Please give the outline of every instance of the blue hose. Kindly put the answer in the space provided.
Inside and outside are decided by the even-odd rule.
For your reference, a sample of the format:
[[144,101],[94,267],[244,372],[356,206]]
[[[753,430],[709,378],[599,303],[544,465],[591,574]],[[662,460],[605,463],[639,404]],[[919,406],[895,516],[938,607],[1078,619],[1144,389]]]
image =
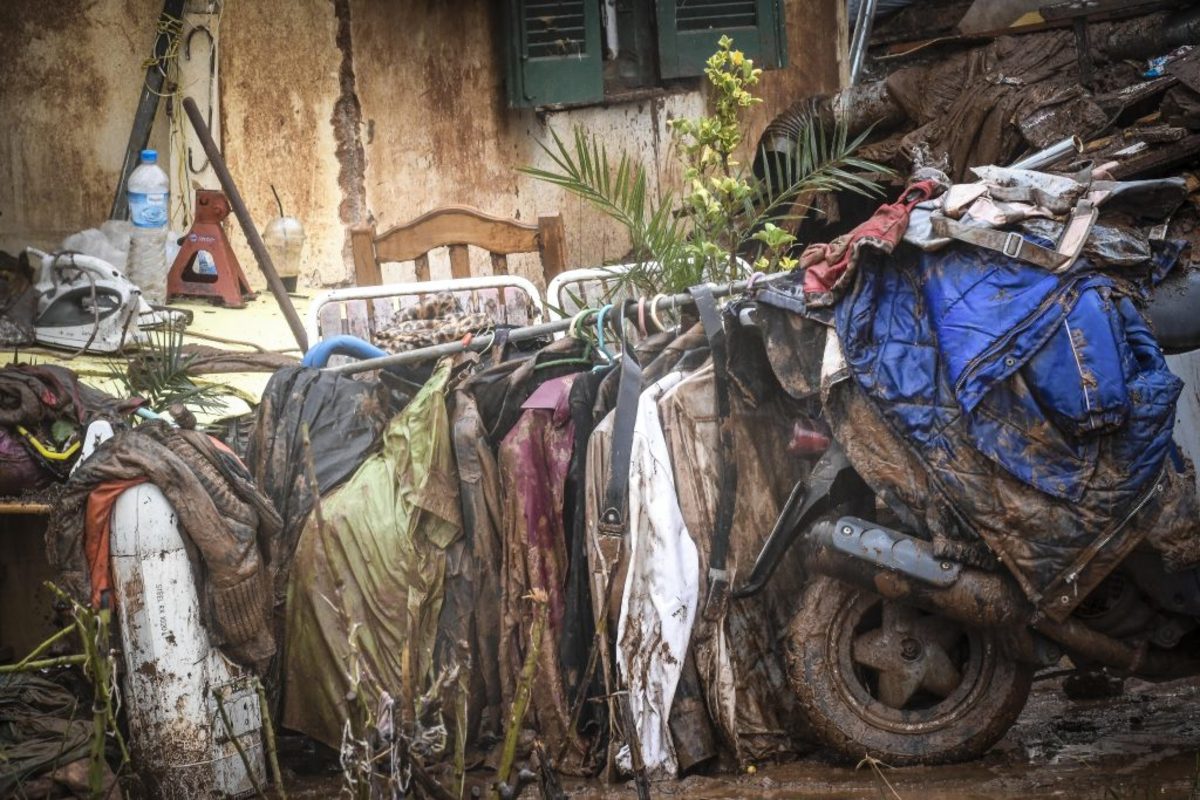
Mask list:
[[389,355],[389,353],[356,336],[348,335],[339,335],[321,341],[308,350],[302,361],[302,366],[320,368],[325,366],[332,355],[345,355],[360,359],[376,358]]

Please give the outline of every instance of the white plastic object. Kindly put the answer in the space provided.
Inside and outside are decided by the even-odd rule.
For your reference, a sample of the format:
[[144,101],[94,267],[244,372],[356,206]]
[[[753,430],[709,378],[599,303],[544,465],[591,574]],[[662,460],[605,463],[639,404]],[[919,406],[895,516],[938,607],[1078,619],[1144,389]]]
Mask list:
[[167,233],[170,184],[167,175],[157,164],[157,153],[153,150],[142,150],[140,165],[132,171],[127,182],[127,194],[132,230],[126,273],[128,279],[141,288],[143,296],[152,304],[165,304],[168,266],[165,258]]
[[263,234],[263,239],[281,280],[289,292],[295,290],[301,262],[301,258],[306,236],[302,223],[296,217],[283,216],[272,219],[267,225]]
[[[123,701],[128,717],[135,764],[152,787],[152,795],[167,800],[201,797],[240,797],[254,795],[254,782],[265,787],[266,777],[259,701],[250,676],[211,646],[200,616],[201,609],[192,567],[174,511],[164,494],[153,484],[143,484],[125,491],[114,504],[110,545],[116,606],[120,625],[125,672]],[[233,729],[255,775],[253,782],[221,717],[213,693],[219,693]]]

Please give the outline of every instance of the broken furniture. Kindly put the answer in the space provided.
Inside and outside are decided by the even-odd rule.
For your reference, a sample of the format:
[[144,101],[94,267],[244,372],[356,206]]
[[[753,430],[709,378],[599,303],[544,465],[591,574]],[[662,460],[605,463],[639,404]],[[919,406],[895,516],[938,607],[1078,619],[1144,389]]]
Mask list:
[[181,248],[169,272],[167,291],[168,300],[177,297],[200,297],[220,300],[227,307],[240,308],[245,307],[245,299],[255,296],[227,238],[222,224],[231,211],[229,200],[220,190],[197,189],[196,194],[196,216],[192,226],[181,242]]
[[565,236],[561,214],[539,215],[537,225],[491,216],[468,206],[446,206],[427,213],[408,223],[377,234],[375,225],[361,225],[351,228],[352,246],[357,286],[376,286],[382,284],[382,263],[414,261],[417,281],[430,280],[428,252],[439,247],[448,246],[452,278],[471,277],[468,245],[490,251],[493,275],[508,275],[507,255],[536,252],[540,255],[545,278],[548,282],[565,267]]

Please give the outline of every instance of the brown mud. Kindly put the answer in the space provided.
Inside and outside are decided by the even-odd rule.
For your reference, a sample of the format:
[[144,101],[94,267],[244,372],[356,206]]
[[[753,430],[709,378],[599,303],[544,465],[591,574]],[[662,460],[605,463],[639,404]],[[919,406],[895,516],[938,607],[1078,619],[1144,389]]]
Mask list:
[[[859,769],[833,763],[820,752],[788,764],[759,766],[753,774],[701,776],[653,784],[652,797],[705,798],[728,800],[819,798],[826,800],[972,800],[986,798],[1065,798],[1084,800],[1137,800],[1153,798],[1200,798],[1200,677],[1158,685],[1129,680],[1121,697],[1078,702],[1065,698],[1059,680],[1038,681],[1019,721],[987,756],[975,762],[942,767],[878,768],[890,787],[866,764]],[[565,779],[562,786],[573,800],[617,800],[636,796],[631,783],[615,786]],[[308,798],[337,796],[337,778],[299,780],[289,788],[289,796]],[[539,798],[533,785],[521,795],[530,800]]]

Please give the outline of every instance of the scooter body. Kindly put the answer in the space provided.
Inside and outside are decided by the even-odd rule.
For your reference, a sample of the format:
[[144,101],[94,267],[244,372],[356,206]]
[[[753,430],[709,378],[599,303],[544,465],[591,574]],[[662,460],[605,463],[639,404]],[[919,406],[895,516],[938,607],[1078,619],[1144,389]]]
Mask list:
[[[931,541],[875,519],[874,496],[836,442],[816,462],[806,482],[793,493],[746,581],[734,591],[735,599],[759,592],[788,548],[802,547],[809,584],[789,634],[787,658],[791,683],[814,735],[847,757],[858,761],[866,752],[892,765],[944,763],[978,757],[1003,736],[1024,708],[1035,671],[1063,664],[1064,655],[1079,673],[1164,680],[1200,674],[1200,570],[1169,573],[1158,554],[1147,546],[1137,548],[1063,621],[1050,620],[1036,608],[1002,565],[990,571],[935,556]],[[1193,273],[1148,309],[1165,351],[1186,354],[1200,344],[1200,282]]]

